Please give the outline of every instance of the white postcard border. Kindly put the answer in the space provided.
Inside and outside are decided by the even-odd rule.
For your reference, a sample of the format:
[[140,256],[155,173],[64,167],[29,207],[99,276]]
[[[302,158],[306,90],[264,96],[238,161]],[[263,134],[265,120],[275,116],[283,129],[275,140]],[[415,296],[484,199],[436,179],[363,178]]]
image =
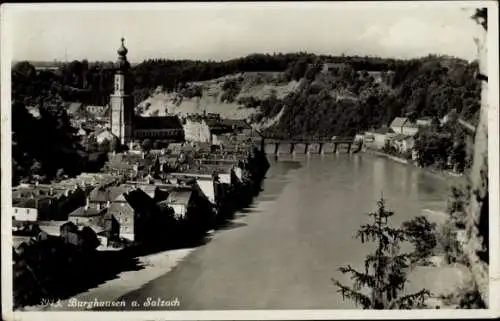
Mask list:
[[[42,319],[55,320],[86,320],[90,318],[97,320],[119,319],[124,320],[186,320],[190,319],[205,320],[213,319],[228,320],[242,319],[255,320],[282,319],[397,319],[406,318],[410,319],[431,318],[488,318],[500,315],[500,301],[492,298],[500,298],[500,258],[499,247],[500,243],[499,190],[499,111],[498,93],[499,84],[498,53],[498,4],[493,1],[450,1],[422,2],[418,1],[378,2],[360,2],[310,3],[312,2],[293,3],[294,6],[312,7],[332,5],[345,7],[376,6],[399,7],[424,6],[445,6],[488,7],[488,64],[489,108],[488,141],[489,155],[489,186],[491,195],[498,196],[490,198],[490,308],[486,310],[420,310],[398,311],[348,310],[265,310],[197,311],[188,311],[94,312],[12,312],[12,249],[11,220],[4,213],[11,209],[11,175],[10,72],[12,56],[11,33],[9,19],[11,10],[52,10],[67,9],[90,10],[94,9],[105,10],[152,10],[169,8],[186,8],[187,3],[124,3],[88,4],[80,3],[48,4],[39,5],[31,4],[2,4],[0,15],[1,47],[1,165],[2,176],[1,180],[2,192],[1,204],[2,208],[2,286],[2,316],[7,320],[38,320]],[[236,5],[265,6],[279,8],[290,3],[239,3]],[[188,5],[199,6],[227,5],[230,3],[191,3]]]

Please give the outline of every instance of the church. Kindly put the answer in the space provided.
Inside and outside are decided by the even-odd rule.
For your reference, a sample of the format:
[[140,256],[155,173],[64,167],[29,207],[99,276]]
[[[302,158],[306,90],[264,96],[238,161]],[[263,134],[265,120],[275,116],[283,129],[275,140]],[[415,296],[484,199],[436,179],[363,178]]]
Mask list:
[[132,94],[133,89],[131,85],[130,64],[127,59],[128,50],[124,44],[124,38],[122,38],[120,47],[117,51],[118,55],[118,59],[115,65],[116,72],[114,78],[114,91],[111,95],[110,100],[110,108],[109,112],[111,133],[115,136],[118,142],[122,145],[127,145],[137,141],[141,141],[147,138],[153,140],[158,140],[172,142],[180,142],[184,141],[184,132],[182,124],[177,116],[146,117],[136,116],[135,111],[134,98]]

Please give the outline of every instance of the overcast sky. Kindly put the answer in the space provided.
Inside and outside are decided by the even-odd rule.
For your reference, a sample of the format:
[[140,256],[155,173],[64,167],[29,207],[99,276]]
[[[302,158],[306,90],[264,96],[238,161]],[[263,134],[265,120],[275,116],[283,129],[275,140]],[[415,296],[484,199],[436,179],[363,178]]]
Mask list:
[[228,59],[254,53],[291,52],[304,51],[322,54],[354,54],[401,58],[408,58],[424,56],[430,53],[451,55],[471,60],[475,58],[476,50],[473,40],[480,28],[470,19],[473,9],[462,4],[444,5],[422,2],[416,5],[393,5],[370,3],[361,5],[354,3],[288,3],[268,4],[256,3],[213,3],[201,4],[187,3],[147,5],[111,6],[101,8],[89,6],[75,10],[76,5],[63,5],[59,7],[26,8],[22,9],[13,7],[8,18],[10,28],[13,60],[70,60],[77,59],[100,60],[115,60],[121,37],[125,37],[129,60],[137,63],[148,58]]

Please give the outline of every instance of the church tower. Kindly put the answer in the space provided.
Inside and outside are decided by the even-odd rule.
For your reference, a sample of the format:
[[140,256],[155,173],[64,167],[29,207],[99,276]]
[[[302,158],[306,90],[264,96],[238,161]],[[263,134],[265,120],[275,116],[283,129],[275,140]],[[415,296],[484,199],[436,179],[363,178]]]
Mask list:
[[121,40],[121,46],[117,51],[118,55],[118,59],[115,65],[116,71],[114,79],[114,91],[111,95],[110,100],[110,105],[111,111],[110,115],[111,131],[119,140],[123,146],[133,140],[133,129],[134,107],[133,97],[131,94],[131,81],[129,73],[130,66],[126,56],[128,52],[127,48],[124,45],[124,37]]

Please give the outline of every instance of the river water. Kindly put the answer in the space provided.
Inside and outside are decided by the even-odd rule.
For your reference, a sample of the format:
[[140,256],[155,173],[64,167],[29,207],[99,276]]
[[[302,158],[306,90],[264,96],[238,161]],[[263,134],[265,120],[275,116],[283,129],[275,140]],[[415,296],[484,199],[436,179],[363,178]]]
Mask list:
[[180,309],[342,309],[355,308],[351,302],[344,301],[331,281],[332,276],[349,285],[349,279],[337,271],[339,267],[349,264],[356,268],[362,268],[365,255],[373,249],[362,244],[353,237],[360,225],[369,222],[369,217],[365,214],[376,209],[376,202],[383,195],[387,202],[388,209],[395,212],[392,222],[396,225],[419,215],[436,216],[445,209],[449,186],[448,181],[418,168],[365,154],[341,155],[279,159],[276,163],[273,159],[261,193],[250,208],[238,213],[235,220],[224,229],[216,232],[210,242],[194,251],[171,271],[123,297],[129,300],[137,300],[178,298],[181,303]]

